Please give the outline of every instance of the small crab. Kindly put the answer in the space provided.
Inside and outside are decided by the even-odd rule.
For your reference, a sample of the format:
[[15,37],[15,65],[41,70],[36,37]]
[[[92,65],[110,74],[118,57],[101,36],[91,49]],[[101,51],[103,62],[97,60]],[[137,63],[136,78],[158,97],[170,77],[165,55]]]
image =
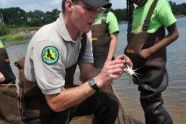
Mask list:
[[137,70],[133,70],[132,67],[133,66],[126,65],[124,69],[122,70],[128,74],[128,75],[137,77],[139,74],[135,72]]

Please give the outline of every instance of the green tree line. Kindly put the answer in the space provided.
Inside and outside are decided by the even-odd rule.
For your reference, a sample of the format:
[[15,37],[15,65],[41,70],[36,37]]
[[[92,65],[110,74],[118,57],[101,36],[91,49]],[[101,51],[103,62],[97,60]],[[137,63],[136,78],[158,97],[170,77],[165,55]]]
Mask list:
[[186,3],[183,3],[178,5],[174,2],[170,2],[172,1],[168,2],[170,3],[172,10],[175,15],[186,15]]
[[10,8],[0,9],[0,12],[3,16],[4,23],[7,25],[16,26],[27,26],[31,27],[36,26],[40,26],[44,24],[50,23],[51,22],[57,18],[60,12],[59,10],[55,9],[50,12],[49,11],[45,12],[41,11],[42,10],[38,10],[27,12],[26,12],[22,9],[18,7],[14,7]]
[[[56,9],[55,9],[51,11],[44,12],[40,10],[38,10],[27,12],[22,9],[18,7],[11,7],[13,8],[8,8],[0,9],[0,13],[3,17],[4,21],[5,24],[11,26],[19,26],[17,27],[23,26],[34,27],[41,26],[48,23],[53,22],[59,15],[60,11]],[[175,15],[186,15],[186,3],[178,4],[178,5],[175,3],[170,1],[170,4]],[[127,19],[127,16],[126,9],[114,9],[116,10],[112,10],[115,14],[118,19],[119,22],[128,20]]]

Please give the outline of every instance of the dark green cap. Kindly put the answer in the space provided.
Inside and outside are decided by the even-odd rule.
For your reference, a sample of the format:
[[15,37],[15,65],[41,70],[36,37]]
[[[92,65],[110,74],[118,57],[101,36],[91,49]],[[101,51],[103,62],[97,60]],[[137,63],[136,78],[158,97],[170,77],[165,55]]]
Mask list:
[[80,0],[82,1],[88,5],[92,7],[98,8],[99,7],[107,6],[108,4],[108,6],[112,3],[109,3],[109,0]]

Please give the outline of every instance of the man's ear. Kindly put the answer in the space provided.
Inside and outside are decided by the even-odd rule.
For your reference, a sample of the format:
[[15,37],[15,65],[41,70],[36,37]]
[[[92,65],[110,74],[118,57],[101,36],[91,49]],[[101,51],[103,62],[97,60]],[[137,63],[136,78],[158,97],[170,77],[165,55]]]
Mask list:
[[71,10],[73,7],[73,2],[70,0],[66,0],[65,3],[65,7],[67,11],[71,11]]

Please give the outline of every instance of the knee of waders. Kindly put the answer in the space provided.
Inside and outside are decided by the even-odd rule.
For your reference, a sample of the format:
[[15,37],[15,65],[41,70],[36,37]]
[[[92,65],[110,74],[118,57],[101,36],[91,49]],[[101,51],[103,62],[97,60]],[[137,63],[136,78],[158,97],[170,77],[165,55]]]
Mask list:
[[158,106],[162,104],[163,104],[163,100],[161,96],[162,95],[158,93],[150,94],[145,94],[145,95],[141,93],[140,99],[141,105],[143,109],[147,109],[152,106]]
[[99,99],[96,100],[98,100],[97,104],[97,108],[94,114],[93,124],[113,124],[115,121],[118,115],[119,109],[119,102],[117,98],[112,94],[107,93],[99,91],[101,92],[98,93],[97,91],[97,95]]
[[119,100],[112,94],[100,91],[101,92],[98,92],[95,94],[97,103],[96,104],[96,114],[98,114],[98,116],[106,116],[110,114],[113,116],[117,115],[115,116],[117,116],[119,109]]

